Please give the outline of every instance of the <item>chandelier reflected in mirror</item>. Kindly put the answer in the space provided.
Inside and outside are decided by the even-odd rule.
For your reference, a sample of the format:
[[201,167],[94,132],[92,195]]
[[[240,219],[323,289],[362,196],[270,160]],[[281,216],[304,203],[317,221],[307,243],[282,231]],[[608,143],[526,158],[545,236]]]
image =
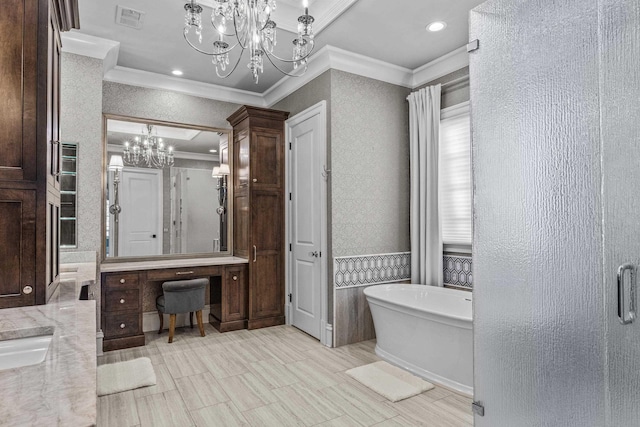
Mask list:
[[[294,71],[302,67],[301,75],[306,71],[308,59],[314,49],[314,36],[312,26],[314,19],[308,12],[308,0],[303,0],[304,14],[298,18],[297,35],[293,40],[293,51],[291,59],[281,58],[275,54],[277,24],[271,19],[271,15],[276,8],[276,0],[214,0],[210,21],[213,31],[213,40],[210,48],[201,47],[203,42],[202,7],[196,0],[192,0],[184,5],[185,17],[184,38],[191,47],[200,53],[211,56],[218,77],[227,78],[236,70],[246,49],[250,55],[247,66],[251,71],[256,84],[263,70],[265,58],[284,75],[295,76],[290,72],[283,70],[275,61],[291,65]],[[236,61],[227,73],[227,69],[230,63],[230,51],[239,51]],[[233,44],[228,43],[224,38],[228,38]],[[192,42],[192,38],[198,39]]]
[[142,134],[134,138],[133,141],[125,141],[123,153],[124,163],[129,166],[146,166],[152,168],[160,168],[173,165],[174,161],[174,150],[172,146],[166,146],[161,138],[157,137],[157,132],[153,125],[148,124],[143,127]]

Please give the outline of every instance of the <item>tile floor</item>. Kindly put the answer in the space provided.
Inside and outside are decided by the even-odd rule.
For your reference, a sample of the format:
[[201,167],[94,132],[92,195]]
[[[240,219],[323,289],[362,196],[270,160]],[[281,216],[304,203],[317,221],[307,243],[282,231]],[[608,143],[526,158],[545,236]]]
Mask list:
[[201,338],[196,329],[179,328],[172,344],[167,344],[167,334],[147,333],[147,346],[110,352],[98,358],[98,365],[149,356],[156,371],[158,385],[98,398],[98,427],[116,426],[120,427],[135,426],[223,426],[422,426],[445,427],[472,426],[473,420],[470,409],[471,400],[440,387],[403,401],[392,403],[346,375],[343,371],[379,360],[374,351],[375,340],[331,349],[293,327],[281,326],[250,331],[244,330],[221,334],[206,324],[207,337]]

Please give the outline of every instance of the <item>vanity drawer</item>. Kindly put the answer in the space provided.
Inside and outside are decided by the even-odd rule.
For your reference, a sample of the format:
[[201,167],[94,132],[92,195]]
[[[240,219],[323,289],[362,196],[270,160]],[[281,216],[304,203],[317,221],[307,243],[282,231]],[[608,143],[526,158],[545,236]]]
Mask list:
[[138,273],[119,273],[115,274],[110,274],[106,275],[105,285],[108,291],[115,288],[120,288],[127,287],[125,288],[134,287],[138,287],[139,282]]
[[106,302],[105,307],[107,312],[111,312],[131,310],[138,310],[140,306],[140,293],[138,289],[121,289],[117,290],[106,291]]
[[150,281],[166,281],[183,280],[217,275],[221,275],[221,269],[224,267],[216,266],[211,266],[207,267],[176,268],[169,269],[149,270],[147,273],[147,279]]
[[140,316],[139,312],[121,312],[123,313],[106,314],[104,315],[105,323],[104,328],[105,338],[109,338],[139,334],[140,332]]

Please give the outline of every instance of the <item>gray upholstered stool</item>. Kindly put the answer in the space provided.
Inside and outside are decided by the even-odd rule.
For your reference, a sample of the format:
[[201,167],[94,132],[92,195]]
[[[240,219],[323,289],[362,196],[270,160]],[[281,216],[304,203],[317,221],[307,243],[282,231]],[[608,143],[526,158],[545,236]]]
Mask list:
[[195,312],[201,336],[205,337],[204,327],[202,319],[202,310],[205,304],[205,296],[206,288],[209,283],[208,279],[203,278],[201,279],[195,279],[163,282],[163,294],[157,298],[156,303],[160,320],[160,328],[158,333],[161,333],[163,329],[163,314],[170,314],[169,337],[167,342],[172,343],[175,329],[176,317],[176,313],[190,313],[190,324],[193,329],[193,312]]

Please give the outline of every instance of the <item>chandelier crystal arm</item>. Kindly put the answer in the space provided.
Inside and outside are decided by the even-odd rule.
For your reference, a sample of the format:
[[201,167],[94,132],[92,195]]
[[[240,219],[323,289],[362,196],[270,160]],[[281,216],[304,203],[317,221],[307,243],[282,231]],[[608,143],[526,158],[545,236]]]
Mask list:
[[218,52],[208,52],[201,49],[196,46],[188,39],[187,32],[185,31],[184,30],[183,34],[186,41],[193,49],[200,53],[210,56],[218,55],[230,52],[232,50],[237,46],[240,44],[238,42],[224,51]]
[[244,52],[244,48],[241,49],[243,50],[241,50],[237,60],[233,67],[227,74],[221,75],[219,72],[218,68],[216,66],[216,75],[221,78],[226,78],[230,76],[235,70],[238,66],[241,59],[242,59],[242,55]]
[[[300,74],[294,74],[287,72],[283,70],[273,61],[271,57],[272,55],[267,54],[265,55],[271,64],[279,71],[287,76],[294,77],[300,77],[304,72]],[[289,62],[294,62],[292,61],[286,61]],[[276,56],[274,55],[273,55],[274,57]]]
[[310,41],[311,48],[307,54],[302,57],[298,59],[287,59],[281,58],[275,54],[271,53],[267,54],[268,58],[270,56],[282,62],[287,63],[293,63],[301,61],[306,59],[311,56],[312,53],[315,47],[315,45],[314,41]]

